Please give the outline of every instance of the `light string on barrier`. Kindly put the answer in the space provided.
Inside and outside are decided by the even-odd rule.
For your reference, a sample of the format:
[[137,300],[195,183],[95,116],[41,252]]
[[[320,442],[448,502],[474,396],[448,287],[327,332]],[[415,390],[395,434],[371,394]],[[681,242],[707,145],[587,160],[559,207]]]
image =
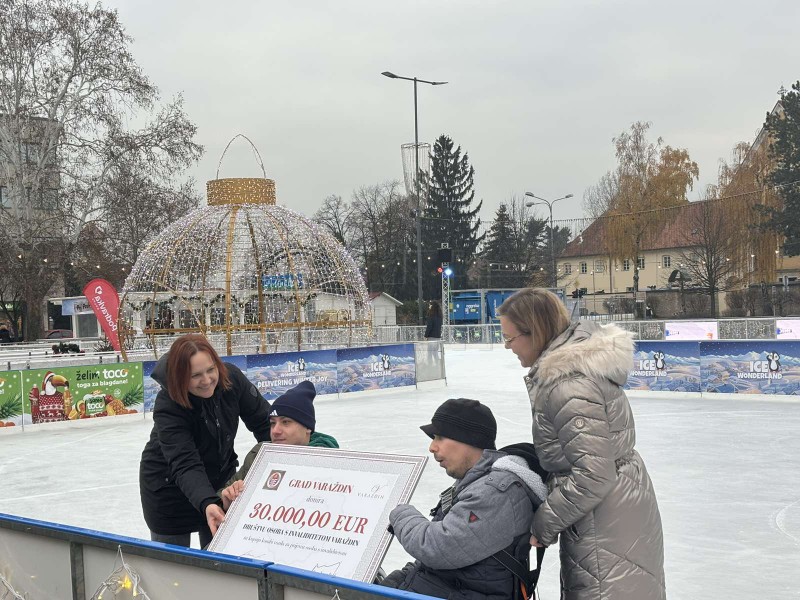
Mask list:
[[13,587],[5,578],[1,573],[0,575],[0,591],[2,591],[2,596],[0,596],[0,600],[26,600],[26,596],[19,594]]
[[[126,563],[122,551],[121,546],[118,546],[118,552],[114,563],[115,569],[99,586],[89,600],[103,600],[105,594],[110,591],[113,595],[109,598],[117,598],[119,594],[130,591],[130,597],[137,598],[141,597],[144,600],[151,600],[140,584],[140,577],[138,573]],[[123,597],[129,597],[127,594]],[[116,565],[120,562],[120,566]]]

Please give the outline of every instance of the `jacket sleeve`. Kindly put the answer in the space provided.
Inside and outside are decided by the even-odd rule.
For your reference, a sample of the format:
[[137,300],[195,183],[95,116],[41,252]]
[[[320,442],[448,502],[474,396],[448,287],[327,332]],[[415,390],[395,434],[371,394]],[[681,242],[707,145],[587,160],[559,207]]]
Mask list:
[[161,451],[167,463],[170,476],[181,491],[195,508],[203,514],[209,504],[216,503],[219,499],[209,479],[192,434],[191,411],[180,406],[162,392],[161,402],[156,401],[153,418]]
[[558,384],[549,394],[544,404],[543,414],[535,414],[534,419],[547,419],[557,434],[558,441],[571,467],[566,476],[560,479],[560,485],[551,491],[546,500],[538,509],[534,516],[531,532],[543,544],[552,546],[560,532],[566,529],[594,509],[612,489],[617,477],[613,450],[610,438],[608,417],[605,408],[605,399],[596,385],[586,378],[567,380]]
[[524,532],[532,514],[532,506],[526,492],[517,484],[510,485],[504,492],[484,482],[477,482],[463,491],[450,511],[439,521],[430,521],[411,505],[400,504],[390,513],[390,523],[399,542],[410,555],[428,567],[435,569],[458,569],[474,564],[511,545],[515,538]]
[[245,479],[257,455],[261,448],[261,442],[260,442],[253,446],[246,456],[241,467],[239,469],[226,483],[224,487],[227,487],[231,485],[236,481]]
[[226,363],[230,377],[236,381],[235,385],[239,386],[239,413],[246,426],[254,435],[258,442],[270,441],[270,425],[269,420],[270,404],[261,394],[256,387],[242,372],[236,365]]

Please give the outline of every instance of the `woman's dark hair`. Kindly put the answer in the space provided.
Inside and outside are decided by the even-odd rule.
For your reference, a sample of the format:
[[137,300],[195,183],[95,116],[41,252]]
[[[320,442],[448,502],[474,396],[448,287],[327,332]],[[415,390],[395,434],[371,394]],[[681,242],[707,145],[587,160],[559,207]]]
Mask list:
[[429,317],[438,316],[442,317],[442,311],[440,303],[435,300],[429,304],[428,315]]
[[191,359],[196,353],[204,352],[208,354],[217,368],[219,377],[217,385],[222,385],[223,389],[230,389],[231,385],[228,371],[218,354],[206,338],[198,334],[188,334],[178,338],[172,345],[169,351],[167,359],[167,390],[171,399],[178,404],[186,408],[192,408],[188,396],[188,389],[191,376]]

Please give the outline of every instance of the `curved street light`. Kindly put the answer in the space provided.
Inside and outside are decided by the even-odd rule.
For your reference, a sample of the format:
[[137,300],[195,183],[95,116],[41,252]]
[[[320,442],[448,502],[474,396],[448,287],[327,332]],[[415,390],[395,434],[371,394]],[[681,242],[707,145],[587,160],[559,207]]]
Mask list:
[[[385,71],[380,74],[393,80],[394,79],[413,81],[414,99],[415,155],[415,190],[417,199],[416,222],[417,268],[418,314],[419,324],[424,324],[423,303],[422,268],[421,231],[421,207],[419,173],[418,111],[417,108],[417,83],[423,83],[435,86],[447,84],[449,82],[423,80],[416,77],[408,77],[400,76],[388,71]],[[447,306],[442,308],[447,311]]]
[[538,200],[538,202],[532,201],[526,203],[527,207],[544,204],[548,207],[549,211],[550,239],[550,245],[552,268],[552,288],[558,288],[558,279],[554,246],[553,212],[553,205],[557,202],[564,199],[572,198],[573,194],[569,194],[551,201],[541,198],[530,192],[526,192],[525,196]]

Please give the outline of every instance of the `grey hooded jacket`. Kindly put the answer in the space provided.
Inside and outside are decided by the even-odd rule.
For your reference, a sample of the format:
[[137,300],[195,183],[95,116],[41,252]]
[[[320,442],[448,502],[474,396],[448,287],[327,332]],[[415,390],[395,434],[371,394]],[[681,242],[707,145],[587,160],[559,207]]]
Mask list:
[[484,450],[481,459],[455,485],[456,502],[445,515],[440,508],[431,522],[411,505],[398,505],[390,514],[390,523],[398,540],[406,551],[417,560],[399,571],[390,574],[382,583],[388,586],[444,598],[478,600],[508,600],[512,594],[513,575],[491,555],[503,550],[515,547],[521,540],[529,538],[528,527],[534,511],[546,494],[546,487],[539,476],[526,467],[523,459],[492,450]]
[[533,410],[533,442],[542,467],[553,474],[548,481],[549,495],[534,516],[531,531],[544,545],[552,545],[560,537],[563,598],[567,600],[662,600],[666,597],[663,564],[663,539],[660,515],[653,486],[641,457],[634,449],[635,433],[632,411],[622,387],[633,364],[633,343],[630,334],[614,325],[600,326],[592,322],[581,322],[572,325],[546,348],[525,378]]

